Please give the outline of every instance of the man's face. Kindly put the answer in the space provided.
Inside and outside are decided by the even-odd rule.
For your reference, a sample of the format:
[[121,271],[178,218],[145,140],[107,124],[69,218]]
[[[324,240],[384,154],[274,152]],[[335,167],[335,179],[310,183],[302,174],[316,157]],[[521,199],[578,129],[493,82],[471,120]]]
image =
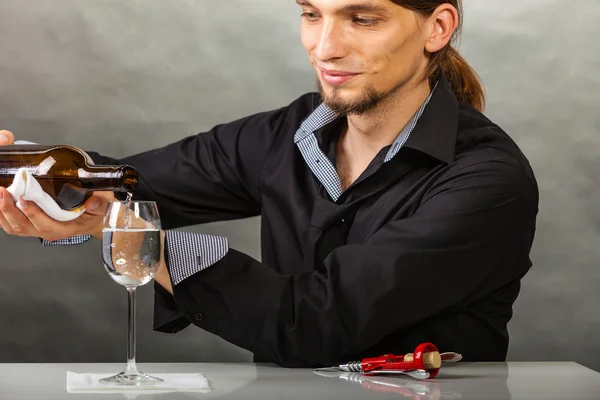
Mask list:
[[428,61],[424,48],[426,39],[420,29],[422,21],[416,13],[399,6],[390,0],[296,0],[302,10],[301,39],[318,76],[317,85],[324,100],[333,110],[343,114],[359,114],[367,111],[391,94],[398,92],[417,74],[425,70]]

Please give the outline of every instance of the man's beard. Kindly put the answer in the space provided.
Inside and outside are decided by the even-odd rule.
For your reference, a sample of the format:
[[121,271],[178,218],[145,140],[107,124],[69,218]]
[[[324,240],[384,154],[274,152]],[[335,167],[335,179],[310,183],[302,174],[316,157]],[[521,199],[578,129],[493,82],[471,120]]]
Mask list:
[[319,93],[322,99],[327,106],[335,112],[341,115],[345,115],[354,114],[358,115],[363,114],[377,106],[389,93],[382,94],[377,92],[373,87],[368,86],[364,91],[359,98],[349,101],[342,99],[339,94],[340,90],[336,87],[333,87],[331,93],[326,93],[319,78],[317,77],[316,82]]

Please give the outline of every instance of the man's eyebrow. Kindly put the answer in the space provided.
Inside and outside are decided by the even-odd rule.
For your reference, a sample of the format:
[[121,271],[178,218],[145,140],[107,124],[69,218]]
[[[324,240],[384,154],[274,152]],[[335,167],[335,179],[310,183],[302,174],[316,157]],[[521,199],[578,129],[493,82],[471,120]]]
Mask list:
[[366,3],[358,3],[354,4],[350,4],[342,7],[342,10],[346,11],[361,12],[366,12],[383,13],[388,11],[388,9],[381,5]]
[[[341,7],[340,11],[361,12],[367,12],[384,13],[388,11],[388,9],[381,5],[366,3],[357,3],[355,4],[349,4]],[[301,6],[314,7],[308,0],[296,0],[297,4]]]
[[313,7],[312,4],[311,4],[306,0],[296,0],[296,3],[301,6],[306,6]]

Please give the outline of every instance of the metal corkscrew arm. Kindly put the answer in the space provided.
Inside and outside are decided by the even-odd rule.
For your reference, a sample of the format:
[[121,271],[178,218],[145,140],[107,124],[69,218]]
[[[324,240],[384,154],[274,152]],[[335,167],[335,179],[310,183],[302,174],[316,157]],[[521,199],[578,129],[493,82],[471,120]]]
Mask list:
[[358,361],[354,361],[339,366],[341,370],[352,372],[363,372],[362,366],[362,362]]

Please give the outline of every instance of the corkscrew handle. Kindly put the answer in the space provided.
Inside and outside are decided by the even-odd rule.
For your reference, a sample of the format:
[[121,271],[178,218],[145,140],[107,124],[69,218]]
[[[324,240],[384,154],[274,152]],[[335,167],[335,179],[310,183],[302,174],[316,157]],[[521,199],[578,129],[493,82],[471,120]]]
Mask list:
[[428,372],[432,378],[436,376],[441,366],[441,357],[437,347],[432,343],[426,342],[418,345],[414,352],[403,356],[396,356],[390,354],[376,358],[363,360],[361,366],[363,372],[401,370],[424,370]]

